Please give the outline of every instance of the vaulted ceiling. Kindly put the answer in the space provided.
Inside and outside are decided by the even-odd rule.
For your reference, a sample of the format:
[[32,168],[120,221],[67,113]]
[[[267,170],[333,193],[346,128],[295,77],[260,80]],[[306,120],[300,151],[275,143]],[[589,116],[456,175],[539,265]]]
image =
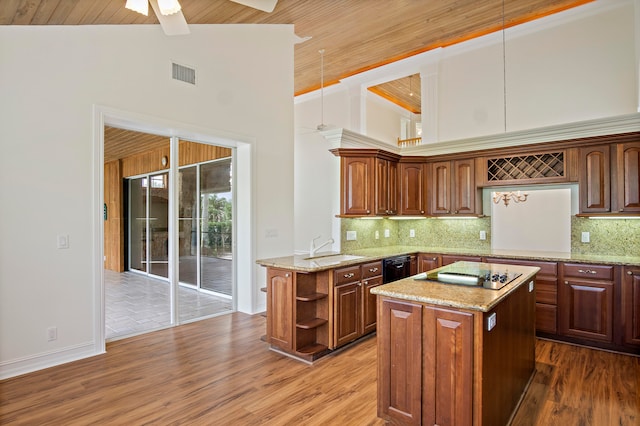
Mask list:
[[[222,24],[245,23],[268,24],[294,24],[296,35],[312,39],[295,46],[294,67],[294,92],[298,95],[320,88],[320,49],[324,49],[324,86],[333,84],[346,77],[435,48],[453,44],[587,3],[594,0],[279,0],[273,12],[267,13],[226,0],[180,0],[185,18],[189,24]],[[124,8],[125,0],[3,0],[0,9],[0,25],[95,25],[158,24],[157,19],[152,12],[147,17]],[[414,112],[420,113],[419,78],[408,77],[373,88],[373,91]]]

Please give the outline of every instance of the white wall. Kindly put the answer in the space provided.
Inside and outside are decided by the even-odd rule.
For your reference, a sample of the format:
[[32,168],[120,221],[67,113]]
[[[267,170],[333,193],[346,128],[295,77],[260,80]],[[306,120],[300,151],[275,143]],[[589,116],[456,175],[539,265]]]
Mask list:
[[397,139],[400,135],[400,125],[402,117],[411,119],[411,112],[392,103],[375,94],[368,92],[366,99],[366,135],[370,137],[389,144],[393,146],[397,146]]
[[[503,65],[502,33],[496,33],[445,48],[431,51],[348,78],[342,85],[355,91],[354,85],[359,84],[363,88],[384,82],[382,75],[387,70],[391,80],[427,69],[436,89],[422,96],[423,106],[422,123],[431,123],[433,116],[438,127],[435,142],[442,143],[505,133],[505,86],[506,90],[506,133],[636,113],[638,102],[635,35],[635,4],[640,4],[639,0],[598,0],[588,4],[506,30],[505,37],[506,74]],[[328,169],[314,181],[307,182],[303,176],[306,168],[296,168],[296,194],[313,194],[313,205],[327,207],[337,195],[331,193],[324,200],[316,189],[319,181],[327,181],[333,171]],[[367,135],[387,143],[388,118],[381,118],[382,108],[371,107],[367,101]],[[331,216],[307,218],[296,213],[296,249],[300,243],[298,237],[308,229],[335,227],[336,219]],[[312,109],[320,101],[310,93],[296,99],[295,114]],[[349,97],[344,95],[341,104],[332,103],[330,113],[347,115],[358,107],[349,104]],[[296,149],[304,145],[307,136],[296,134]],[[333,124],[357,132],[349,126],[350,121],[345,119],[342,126],[335,118]],[[304,153],[296,152],[296,161],[305,161]],[[436,112],[429,110],[426,106],[435,106]],[[434,130],[423,128],[423,134]],[[339,207],[329,213],[338,214]],[[310,156],[306,161],[314,161]],[[399,136],[399,117],[397,125]]]
[[[100,156],[94,130],[94,107],[98,106],[152,118],[158,123],[168,123],[175,128],[197,128],[200,133],[237,143],[244,159],[240,164],[250,164],[251,182],[241,182],[253,192],[244,202],[252,207],[247,221],[252,227],[253,247],[243,250],[253,259],[242,276],[249,279],[239,297],[239,308],[248,311],[263,310],[264,298],[259,291],[264,282],[264,271],[252,262],[257,258],[288,254],[293,250],[293,27],[248,25],[192,26],[190,36],[166,37],[158,26],[0,26],[0,121],[2,153],[0,157],[0,289],[0,376],[7,376],[101,352],[104,343],[100,335],[99,284],[101,235]],[[171,80],[171,60],[196,68],[196,87]],[[69,235],[70,249],[56,250],[56,235]],[[46,328],[56,325],[59,339],[47,342]],[[268,239],[265,230],[276,230],[276,236]]]

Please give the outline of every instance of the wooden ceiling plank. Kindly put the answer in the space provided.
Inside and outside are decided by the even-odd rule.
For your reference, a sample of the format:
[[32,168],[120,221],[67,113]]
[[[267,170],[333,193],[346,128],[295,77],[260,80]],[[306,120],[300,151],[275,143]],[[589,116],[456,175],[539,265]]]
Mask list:
[[[8,3],[19,3],[18,7],[15,12],[15,15],[10,23],[13,25],[26,25],[30,24],[35,14],[38,7],[38,2],[34,0],[16,0],[14,1],[10,0],[4,7],[8,5]],[[0,11],[0,23],[4,18],[3,11]]]
[[0,8],[0,25],[8,25],[13,24],[13,22],[16,18],[16,16],[25,14],[25,10],[23,10],[25,1],[17,0],[3,0],[2,5]]
[[58,6],[61,0],[40,0],[39,4],[31,22],[32,25],[48,25],[50,21],[49,21],[55,10]]

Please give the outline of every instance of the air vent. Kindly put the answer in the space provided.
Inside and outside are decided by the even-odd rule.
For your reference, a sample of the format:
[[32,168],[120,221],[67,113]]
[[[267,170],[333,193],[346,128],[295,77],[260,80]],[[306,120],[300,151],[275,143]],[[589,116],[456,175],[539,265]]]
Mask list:
[[195,85],[195,69],[190,68],[176,63],[172,63],[172,78],[181,81]]

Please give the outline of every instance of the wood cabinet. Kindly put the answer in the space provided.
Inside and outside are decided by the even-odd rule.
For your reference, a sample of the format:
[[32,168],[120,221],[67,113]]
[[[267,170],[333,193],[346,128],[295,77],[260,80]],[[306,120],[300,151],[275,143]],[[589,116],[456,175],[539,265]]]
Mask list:
[[408,302],[382,298],[378,306],[379,329],[377,334],[378,344],[378,416],[397,424],[416,425],[422,424],[422,394],[420,377],[422,377],[422,305]]
[[614,303],[614,267],[607,265],[596,265],[563,263],[562,268],[562,283],[559,289],[559,335],[609,343],[613,343]]
[[613,189],[612,194],[612,211],[622,213],[640,213],[640,142],[614,144],[614,160],[615,167],[613,168],[612,185]]
[[[526,283],[521,285],[488,312],[474,311],[411,301],[397,297],[379,296],[378,311],[378,415],[391,424],[414,425],[498,425],[507,424],[535,370],[534,298]],[[485,325],[493,314],[496,319],[495,326],[489,330]]]
[[427,164],[420,162],[399,162],[399,167],[400,205],[399,214],[403,215],[424,216],[427,212],[427,194],[426,190],[427,182],[426,178],[427,174]]
[[623,304],[622,313],[623,344],[640,350],[640,267],[625,267],[623,272],[622,295]]
[[271,313],[267,318],[267,340],[270,345],[287,350],[291,350],[293,345],[293,330],[292,326],[293,310],[293,273],[288,270],[269,268],[267,271],[267,311]]
[[422,273],[436,268],[442,266],[441,261],[440,255],[436,254],[428,253],[420,253],[418,256],[418,262],[417,273]]
[[397,154],[375,149],[351,149],[339,148],[330,151],[335,155],[340,157],[340,215],[347,217],[356,217],[382,215],[393,215],[397,213],[398,193],[398,173],[397,162],[401,157]]
[[434,215],[475,215],[482,214],[482,206],[480,193],[476,183],[474,159],[462,159],[459,160],[436,162],[430,164],[431,172],[431,177],[429,185],[430,195],[430,213]]
[[360,265],[336,269],[334,281],[334,341],[332,347],[336,348],[353,341],[376,330],[377,321],[376,312],[376,298],[369,290],[382,284],[382,265],[381,260]]
[[375,199],[374,203],[376,215],[394,215],[398,213],[398,162],[387,159],[377,158],[375,160],[376,167],[375,186]]
[[579,153],[580,173],[579,181],[580,199],[580,211],[583,213],[599,213],[610,212],[611,208],[610,203],[610,145],[601,145],[599,146],[590,146],[581,148]]
[[441,257],[441,266],[443,266],[460,261],[478,262],[482,262],[482,256],[457,255],[443,254]]
[[326,353],[329,345],[329,333],[328,324],[329,312],[328,305],[329,271],[310,273],[272,268],[267,268],[267,328],[266,341],[274,348],[279,349],[310,361]]
[[557,334],[557,298],[558,276],[558,266],[557,262],[532,261],[523,261],[510,259],[494,258],[485,258],[486,263],[511,264],[537,267],[541,268],[537,275],[535,284],[536,288],[536,331],[539,333]]

